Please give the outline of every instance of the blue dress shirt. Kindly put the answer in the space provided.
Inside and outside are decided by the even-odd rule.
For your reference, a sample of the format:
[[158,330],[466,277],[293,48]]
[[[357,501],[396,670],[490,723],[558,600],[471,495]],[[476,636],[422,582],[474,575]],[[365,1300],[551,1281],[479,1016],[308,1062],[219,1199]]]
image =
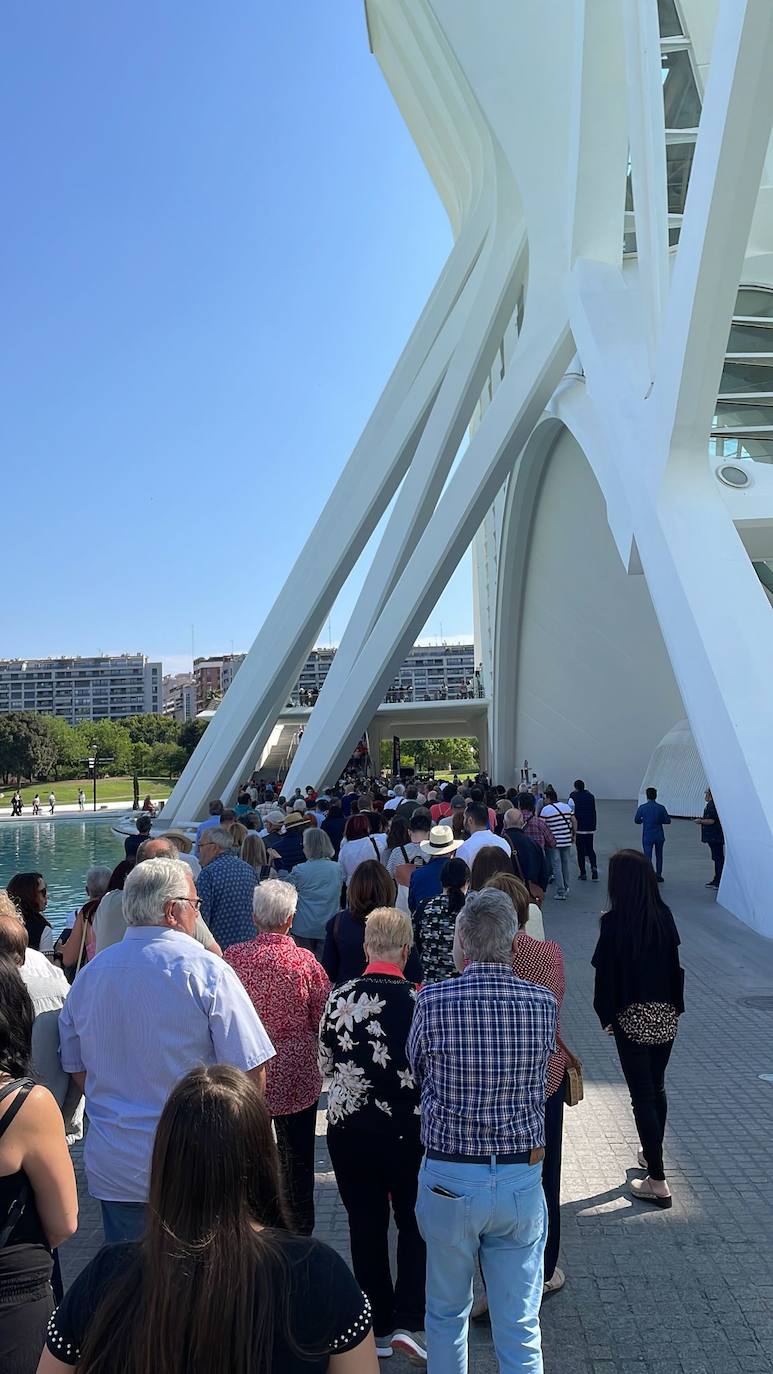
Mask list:
[[224,1062],[248,1072],[273,1057],[274,1049],[251,1002],[232,968],[184,933],[162,926],[129,926],[122,941],[104,950],[80,970],[58,1019],[62,1068],[69,1073],[86,1072],[85,1093],[89,1124],[83,1156],[91,1195],[103,1201],[142,1202],[147,1201],[150,1163],[156,1126],[171,1089],[194,1067]]
[[254,938],[254,925],[252,916],[254,891],[257,884],[257,876],[253,867],[242,860],[235,851],[222,851],[202,869],[195,884],[201,901],[201,916],[223,951],[232,944],[245,942]]

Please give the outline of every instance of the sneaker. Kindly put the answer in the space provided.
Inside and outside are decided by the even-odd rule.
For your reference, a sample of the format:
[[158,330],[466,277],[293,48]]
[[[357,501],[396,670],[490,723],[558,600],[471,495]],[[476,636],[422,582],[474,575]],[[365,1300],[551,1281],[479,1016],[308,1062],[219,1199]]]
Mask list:
[[426,1338],[423,1332],[413,1333],[405,1331],[396,1331],[393,1335],[391,1341],[392,1351],[396,1350],[406,1355],[409,1363],[418,1366],[427,1366]]
[[378,1359],[384,1359],[393,1356],[392,1339],[391,1335],[379,1336],[375,1337],[376,1354]]
[[597,869],[592,869],[592,881],[599,881],[599,875]]
[[631,1179],[628,1186],[631,1194],[636,1199],[653,1204],[662,1209],[670,1209],[674,1203],[669,1190],[664,1194],[660,1192],[656,1192],[651,1179],[648,1177],[644,1179]]
[[566,900],[566,893],[560,893],[556,892],[556,900],[562,901]]
[[716,889],[719,887],[719,883],[713,880],[706,883],[705,886],[708,888]]
[[560,1291],[564,1287],[566,1280],[566,1275],[560,1268],[556,1267],[553,1274],[549,1280],[546,1280],[543,1286],[543,1299]]
[[658,883],[663,883],[664,879],[662,875],[656,875],[656,879]]

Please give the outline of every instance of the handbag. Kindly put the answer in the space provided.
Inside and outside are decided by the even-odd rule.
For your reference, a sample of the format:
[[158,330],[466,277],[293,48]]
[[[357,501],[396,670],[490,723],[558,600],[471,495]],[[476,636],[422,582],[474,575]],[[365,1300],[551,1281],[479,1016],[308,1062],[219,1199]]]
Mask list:
[[581,1062],[574,1056],[559,1035],[557,1041],[559,1047],[568,1058],[564,1082],[564,1102],[566,1106],[571,1107],[578,1105],[584,1098],[584,1086]]

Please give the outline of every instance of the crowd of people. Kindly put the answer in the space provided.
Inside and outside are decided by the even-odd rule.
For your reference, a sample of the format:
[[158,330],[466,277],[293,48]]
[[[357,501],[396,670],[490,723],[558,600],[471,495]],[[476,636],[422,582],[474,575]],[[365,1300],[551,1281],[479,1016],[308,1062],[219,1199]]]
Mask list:
[[[0,893],[0,1368],[6,1374],[123,1370],[133,1374],[254,1374],[259,1371],[377,1374],[378,1362],[398,1351],[433,1374],[465,1374],[469,1320],[488,1316],[500,1370],[541,1371],[540,1305],[566,1283],[559,1261],[563,1113],[582,1068],[560,1030],[566,976],[562,949],[545,934],[547,898],[568,899],[574,848],[578,881],[598,880],[595,798],[580,779],[563,801],[551,786],[496,787],[483,777],[440,785],[351,777],[327,791],[283,796],[276,784],[245,782],[231,810],[216,798],[195,833],[174,827],[154,836],[152,815],[141,813],[115,869],[92,867],[70,929],[56,941],[46,915],[47,882],[41,873],[15,874]],[[596,1014],[616,1045],[642,1149],[632,1195],[660,1209],[672,1206],[663,1164],[666,1070],[684,1005],[677,929],[646,853],[622,849],[608,863],[608,900],[594,954]],[[349,1228],[353,1274],[336,1253],[315,1238],[315,1143],[319,1105],[326,1087],[327,1148]],[[90,1195],[99,1203],[105,1245],[64,1294],[56,1249],[77,1229],[78,1201],[70,1147],[84,1135],[83,1166]],[[390,1261],[390,1221],[397,1229],[396,1261]]]

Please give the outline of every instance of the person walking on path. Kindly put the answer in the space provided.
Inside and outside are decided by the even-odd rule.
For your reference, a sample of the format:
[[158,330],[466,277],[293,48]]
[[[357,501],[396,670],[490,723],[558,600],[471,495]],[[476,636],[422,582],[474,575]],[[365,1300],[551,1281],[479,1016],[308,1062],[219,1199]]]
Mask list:
[[683,978],[678,951],[680,940],[671,911],[662,900],[650,860],[633,850],[622,850],[611,857],[608,876],[609,908],[601,918],[600,934],[592,962],[595,972],[594,1008],[604,1030],[615,1038],[621,1067],[631,1095],[632,1108],[641,1146],[638,1163],[649,1172],[646,1178],[632,1180],[629,1188],[634,1197],[667,1209],[673,1205],[663,1166],[663,1143],[667,1114],[665,1074],[676,1036],[679,1016],[684,1013]]
[[555,847],[550,850],[550,858],[556,886],[556,896],[558,900],[565,900],[570,891],[569,857],[575,832],[575,823],[573,803],[559,801],[554,788],[548,786],[545,790],[545,802],[538,818],[548,826],[555,842]]
[[81,787],[78,791],[78,805],[80,811],[84,811],[86,798],[84,790]]
[[54,793],[52,790],[49,794],[48,800],[50,815],[54,816],[55,810],[56,798]]
[[224,958],[237,974],[273,1044],[277,1056],[267,1064],[266,1103],[272,1115],[286,1179],[290,1206],[299,1234],[310,1235],[314,1228],[314,1154],[317,1105],[323,1086],[317,1063],[317,1048],[320,1019],[330,991],[330,981],[311,951],[299,947],[290,935],[299,895],[287,881],[271,878],[256,887],[253,900],[255,939],[229,948]]
[[490,1307],[493,1338],[500,1370],[543,1372],[539,1310],[543,1292],[543,1256],[547,1226],[547,1210],[540,1177],[545,1141],[545,1081],[550,1055],[556,1052],[557,1005],[548,989],[515,978],[512,969],[518,926],[513,903],[504,892],[485,890],[469,895],[456,923],[466,964],[461,976],[425,986],[419,993],[408,1043],[408,1058],[421,1094],[421,1134],[426,1153],[419,1177],[417,1221],[427,1244],[426,1324],[429,1370],[434,1374],[468,1374],[467,1338],[475,1268],[479,1255]]
[[654,849],[656,877],[659,883],[663,883],[663,849],[665,841],[664,826],[671,824],[671,818],[664,806],[657,802],[657,789],[649,786],[646,790],[646,801],[638,807],[633,823],[642,825],[642,844],[643,852],[651,862]]
[[594,837],[597,826],[597,820],[595,795],[586,788],[584,781],[577,779],[574,784],[574,789],[570,795],[570,799],[573,804],[576,825],[575,840],[580,881],[587,881],[586,862],[590,865],[592,881],[598,881],[598,867],[594,844]]
[[[366,966],[362,975],[338,986],[329,997],[319,1030],[319,1065],[329,1078],[327,1142],[336,1180],[348,1218],[354,1274],[371,1303],[377,1352],[382,1359],[398,1348],[422,1364],[427,1359],[423,1344],[426,1249],[417,1226],[415,1211],[421,1150],[418,1113],[418,1094],[405,1052],[414,1011],[416,990],[403,974],[414,937],[409,916],[392,908],[371,911],[365,925]],[[392,1279],[389,1257],[390,1202],[398,1232],[396,1282]]]
[[719,887],[724,866],[725,849],[724,834],[711,791],[707,789],[705,793],[706,804],[702,818],[696,818],[696,823],[702,827],[701,841],[709,846],[714,866],[714,874],[713,879],[706,883],[707,887],[716,889]]
[[154,858],[137,865],[128,876],[123,890],[123,914],[128,928],[122,940],[101,953],[82,969],[59,1016],[60,1061],[85,1093],[90,1125],[83,1154],[90,1193],[100,1202],[106,1242],[139,1238],[146,1222],[149,1171],[154,1132],[170,1090],[195,1065],[227,1062],[251,1075],[262,1092],[265,1080],[265,1063],[274,1056],[274,1049],[236,973],[219,957],[193,939],[198,902],[190,869],[178,860]]

